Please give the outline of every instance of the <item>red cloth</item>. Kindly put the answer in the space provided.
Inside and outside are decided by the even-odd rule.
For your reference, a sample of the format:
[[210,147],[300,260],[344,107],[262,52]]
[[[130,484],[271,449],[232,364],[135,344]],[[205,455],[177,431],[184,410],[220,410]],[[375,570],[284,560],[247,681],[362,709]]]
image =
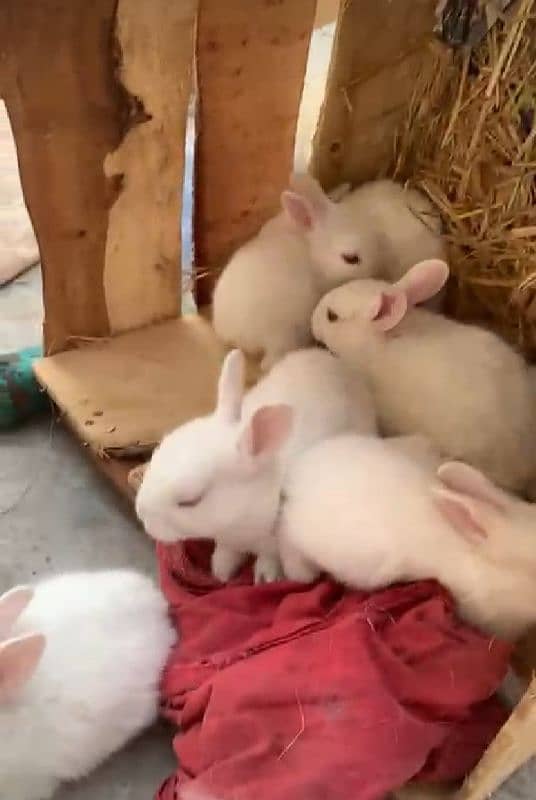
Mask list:
[[505,719],[504,709],[492,695],[505,675],[511,648],[501,642],[490,640],[455,620],[451,598],[433,581],[392,587],[372,594],[347,591],[327,580],[308,587],[286,582],[253,587],[243,578],[222,588],[206,573],[207,551],[189,544],[187,549],[158,547],[162,586],[180,632],[180,641],[173,653],[163,679],[163,712],[181,731],[173,740],[180,768],[159,789],[158,800],[378,800],[413,777],[439,781],[460,778],[472,768]]

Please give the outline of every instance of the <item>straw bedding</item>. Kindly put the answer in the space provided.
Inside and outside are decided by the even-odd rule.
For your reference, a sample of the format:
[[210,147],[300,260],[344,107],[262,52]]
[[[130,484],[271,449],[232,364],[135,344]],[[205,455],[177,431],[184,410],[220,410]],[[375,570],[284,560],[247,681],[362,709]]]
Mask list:
[[536,358],[536,0],[519,0],[508,15],[493,27],[483,42],[474,49],[452,50],[434,41],[418,80],[403,127],[396,140],[394,175],[420,187],[438,206],[443,216],[454,278],[450,300],[450,310],[455,316],[487,322],[514,342],[530,357]]

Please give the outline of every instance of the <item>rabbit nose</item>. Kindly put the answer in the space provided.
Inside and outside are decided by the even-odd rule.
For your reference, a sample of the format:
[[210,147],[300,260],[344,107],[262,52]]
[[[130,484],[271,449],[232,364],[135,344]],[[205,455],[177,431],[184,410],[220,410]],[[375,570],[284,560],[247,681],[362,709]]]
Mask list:
[[338,321],[339,317],[331,308],[327,308],[327,319],[329,322],[333,322]]

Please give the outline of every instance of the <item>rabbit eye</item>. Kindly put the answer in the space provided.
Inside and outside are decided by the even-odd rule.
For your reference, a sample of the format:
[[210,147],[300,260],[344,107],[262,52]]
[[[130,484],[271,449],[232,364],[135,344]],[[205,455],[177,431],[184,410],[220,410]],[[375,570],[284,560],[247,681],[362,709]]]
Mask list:
[[330,308],[328,308],[327,311],[327,318],[329,322],[335,322],[335,321],[339,320],[339,316]]
[[182,499],[177,501],[177,505],[181,508],[191,508],[197,506],[202,500],[204,495],[201,494],[191,499]]
[[356,265],[360,263],[361,259],[358,253],[346,253],[341,255],[344,261],[348,264],[352,265]]

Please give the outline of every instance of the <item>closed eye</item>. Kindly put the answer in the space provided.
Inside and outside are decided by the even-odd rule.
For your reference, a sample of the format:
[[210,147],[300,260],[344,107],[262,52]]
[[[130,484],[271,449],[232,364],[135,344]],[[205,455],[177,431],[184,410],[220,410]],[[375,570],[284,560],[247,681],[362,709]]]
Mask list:
[[181,508],[191,508],[196,506],[200,503],[204,496],[204,493],[190,499],[182,499],[177,501],[177,505]]
[[342,259],[348,264],[352,265],[356,265],[360,263],[361,259],[358,253],[346,253],[342,255]]

